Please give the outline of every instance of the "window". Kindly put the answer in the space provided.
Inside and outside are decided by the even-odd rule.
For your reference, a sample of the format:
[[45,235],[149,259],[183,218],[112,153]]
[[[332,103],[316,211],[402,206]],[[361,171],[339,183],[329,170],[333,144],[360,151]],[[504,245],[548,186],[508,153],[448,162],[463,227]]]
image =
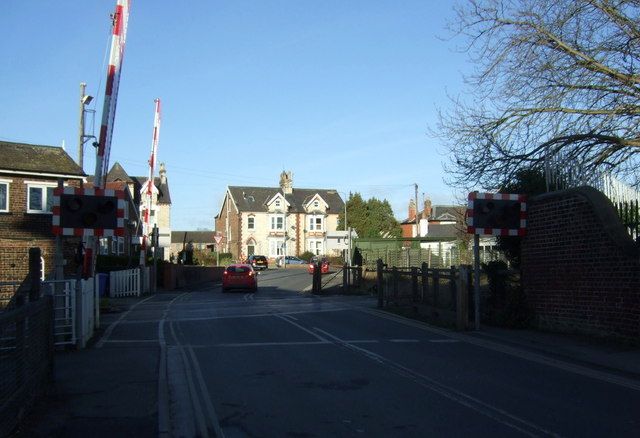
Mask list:
[[323,254],[323,241],[321,240],[309,240],[308,243],[308,250],[314,254],[319,255]]
[[27,187],[28,196],[27,203],[27,213],[49,213],[52,211],[53,191],[57,184],[52,184],[50,185],[29,183]]
[[124,248],[124,237],[118,237],[118,255],[122,255],[125,253]]
[[323,228],[322,217],[320,216],[312,216],[310,217],[309,218],[309,231],[321,231]]
[[255,229],[255,217],[251,216],[249,218],[248,216],[248,221],[247,225],[248,229],[252,230]]
[[108,238],[100,238],[99,241],[99,253],[102,255],[108,255],[109,253],[109,242]]
[[315,200],[313,204],[314,207],[317,208],[319,207],[319,201]]
[[269,241],[269,256],[271,257],[275,257],[282,256],[284,253],[284,240],[282,239],[272,239],[270,240]]
[[255,246],[253,245],[248,245],[247,248],[247,254],[250,255],[254,255],[255,253]]
[[281,206],[281,203],[280,199],[277,199],[275,202],[275,207],[278,208]]
[[271,216],[270,219],[271,226],[271,230],[283,230],[284,228],[284,216]]
[[9,183],[12,181],[6,180],[0,180],[0,212],[9,212]]

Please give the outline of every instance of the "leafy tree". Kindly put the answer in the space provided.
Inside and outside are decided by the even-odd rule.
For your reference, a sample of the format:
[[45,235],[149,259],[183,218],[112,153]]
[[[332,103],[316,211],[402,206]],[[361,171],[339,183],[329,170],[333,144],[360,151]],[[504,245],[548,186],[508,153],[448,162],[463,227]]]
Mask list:
[[523,169],[543,169],[548,162],[579,165],[583,172],[591,173],[595,170],[610,171],[634,186],[640,185],[637,170],[640,159],[640,1],[631,0],[463,0],[457,7],[457,20],[448,26],[454,35],[466,42],[462,48],[476,65],[476,71],[466,78],[469,88],[469,99],[453,99],[453,109],[439,113],[438,134],[449,148],[451,160],[446,166],[449,182],[455,186],[497,189]]
[[[401,237],[401,229],[399,224],[395,218],[390,204],[386,199],[380,200],[374,197],[364,201],[361,195],[357,192],[350,195],[346,203],[348,226],[354,228],[360,237]],[[344,212],[339,216],[339,228],[344,229]]]

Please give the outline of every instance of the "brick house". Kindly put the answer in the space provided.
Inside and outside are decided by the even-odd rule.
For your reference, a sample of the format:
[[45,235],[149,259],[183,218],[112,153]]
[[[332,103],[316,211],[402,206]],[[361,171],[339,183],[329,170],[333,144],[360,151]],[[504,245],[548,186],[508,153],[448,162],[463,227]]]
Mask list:
[[336,190],[326,189],[293,189],[292,173],[282,171],[279,187],[260,187],[228,186],[219,214],[215,218],[215,230],[223,234],[222,251],[232,253],[234,258],[256,254],[264,255],[272,259],[285,254],[298,256],[307,250],[317,254],[327,254],[327,234],[336,231],[339,216],[344,210],[344,202]]
[[[38,247],[42,250],[43,272],[48,278],[52,276],[54,268],[55,237],[52,232],[52,205],[53,191],[60,179],[65,186],[80,187],[85,179],[85,173],[62,148],[58,147],[0,141],[0,281],[19,281],[26,277],[28,270],[28,248]],[[65,275],[74,271],[74,253],[78,244],[79,238],[62,238],[65,263]]]
[[177,260],[178,254],[190,241],[194,249],[206,251],[211,251],[215,244],[214,233],[213,231],[205,231],[199,230],[197,231],[171,231],[171,239],[170,254],[173,254],[175,260]]
[[[152,192],[152,201],[150,213],[150,226],[157,225],[159,232],[160,257],[169,261],[171,238],[171,225],[170,221],[171,207],[171,199],[165,165],[160,163],[159,177],[154,177]],[[136,230],[138,235],[142,235],[140,222],[143,216],[144,198],[148,177],[130,176],[119,163],[115,162],[106,176],[106,188],[113,188],[117,187],[126,188],[136,214]],[[134,252],[139,251],[139,238],[124,245],[114,243],[113,239],[109,238],[101,240],[101,253],[128,255],[130,250]],[[89,177],[90,182],[94,179]]]
[[[456,205],[432,205],[431,200],[424,200],[422,212],[417,212],[414,199],[409,202],[407,219],[401,222],[402,237],[418,237],[417,219],[419,225],[420,237],[425,237],[430,240],[419,243],[422,249],[428,249],[442,256],[445,261],[455,260],[456,247],[463,239],[472,239],[466,232],[465,215],[466,207]],[[492,259],[496,244],[496,239],[491,236],[480,236],[480,247],[481,261]],[[403,246],[410,247],[412,242],[406,241]]]

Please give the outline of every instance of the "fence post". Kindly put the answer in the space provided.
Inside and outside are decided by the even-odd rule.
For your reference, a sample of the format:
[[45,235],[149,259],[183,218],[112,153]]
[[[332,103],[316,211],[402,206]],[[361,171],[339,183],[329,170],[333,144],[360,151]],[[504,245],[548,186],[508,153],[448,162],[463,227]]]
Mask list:
[[348,265],[345,263],[343,266],[343,291],[347,291],[349,290],[348,273]]
[[427,296],[428,292],[428,265],[426,262],[422,262],[421,267],[421,278],[422,286],[421,284],[422,296],[421,301],[425,303],[425,297]]
[[41,252],[40,248],[35,247],[33,248],[29,248],[28,254],[29,260],[29,301],[34,301],[40,299],[41,285]]
[[319,294],[321,291],[321,263],[315,263],[314,265],[313,278],[313,286],[312,288],[314,293]]
[[456,328],[459,330],[466,330],[468,323],[468,296],[469,298],[468,290],[469,268],[462,264],[459,268],[457,277],[456,298]]
[[436,269],[433,273],[433,293],[434,307],[438,307],[439,301],[439,287],[440,271]]
[[393,296],[396,307],[398,304],[398,296],[399,278],[399,274],[396,266],[392,266],[392,280]]
[[359,289],[361,287],[362,281],[362,266],[358,266],[356,267],[355,276],[356,274],[355,283],[355,287]]
[[378,301],[378,309],[383,307],[384,290],[383,292],[383,262],[380,257],[376,262],[377,283]]
[[413,302],[417,302],[418,300],[418,268],[416,267],[411,267],[412,285],[412,296]]
[[455,311],[456,299],[456,285],[457,287],[456,278],[456,268],[453,266],[451,266],[449,272],[450,295],[451,302],[451,306]]

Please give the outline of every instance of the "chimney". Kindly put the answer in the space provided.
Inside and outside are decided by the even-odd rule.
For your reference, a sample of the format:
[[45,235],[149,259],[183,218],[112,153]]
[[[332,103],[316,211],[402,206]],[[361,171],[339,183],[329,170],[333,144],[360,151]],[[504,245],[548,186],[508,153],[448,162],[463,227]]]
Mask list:
[[160,163],[160,171],[159,169],[160,181],[161,185],[166,185],[167,182],[165,165],[164,163]]
[[423,216],[426,218],[430,218],[432,213],[432,205],[431,200],[427,198],[424,201]]
[[416,207],[415,202],[412,198],[409,203],[408,210],[408,219],[411,220],[415,220],[416,218]]
[[292,186],[292,173],[283,171],[280,176],[280,187],[285,195],[290,194],[292,194],[293,189]]

